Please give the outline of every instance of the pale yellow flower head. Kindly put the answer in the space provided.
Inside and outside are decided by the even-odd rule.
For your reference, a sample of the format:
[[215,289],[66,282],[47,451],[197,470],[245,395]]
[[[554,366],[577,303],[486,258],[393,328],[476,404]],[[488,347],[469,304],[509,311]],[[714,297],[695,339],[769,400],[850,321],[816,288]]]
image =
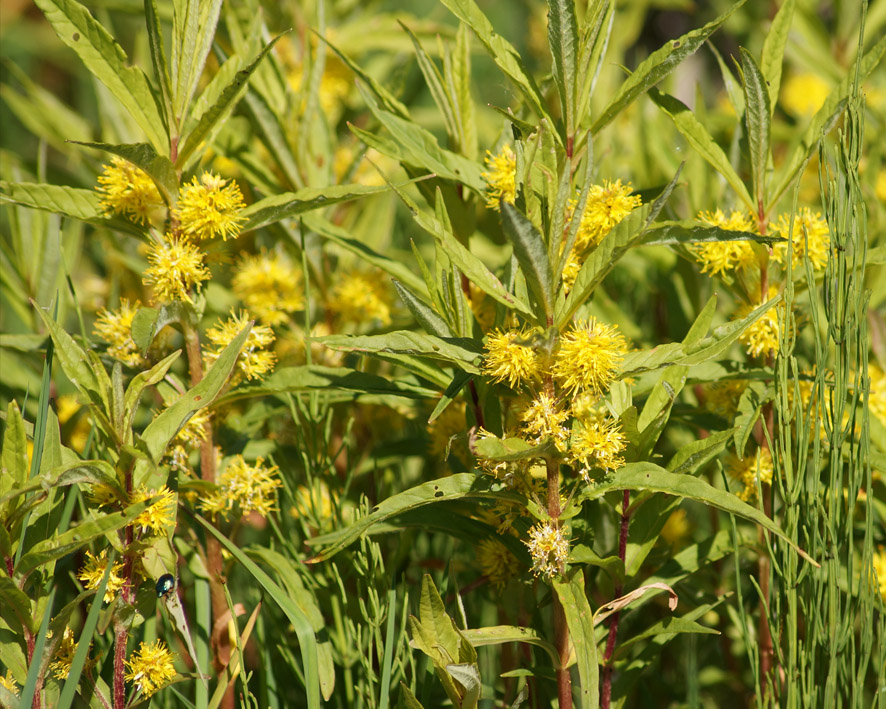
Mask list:
[[159,495],[160,499],[139,514],[133,522],[134,526],[140,528],[142,532],[152,536],[164,534],[171,527],[175,526],[177,514],[177,496],[164,485],[159,490],[149,489],[143,486],[133,492],[130,504],[135,504]]
[[886,373],[877,365],[873,363],[869,365],[868,372],[870,383],[869,404],[870,412],[886,427]]
[[[827,264],[830,242],[830,238],[828,225],[819,212],[814,213],[807,206],[799,209],[793,221],[787,213],[780,215],[776,224],[772,228],[773,234],[785,239],[791,238],[792,244],[792,265],[794,269],[803,268],[804,259],[807,255],[815,270],[822,270]],[[784,241],[773,246],[773,259],[779,263],[784,263],[787,253],[787,245]],[[793,229],[791,234],[791,226],[793,222]]]
[[177,675],[174,666],[175,654],[170,652],[163,640],[157,640],[151,644],[142,642],[139,648],[125,663],[129,670],[125,677],[126,681],[135,685],[137,690],[149,697],[171,681]]
[[217,491],[201,500],[201,507],[214,517],[219,515],[228,519],[236,506],[241,516],[254,511],[265,517],[276,509],[277,489],[282,486],[276,475],[278,471],[277,466],[265,467],[262,458],[257,459],[254,465],[250,465],[242,456],[238,455],[230,460],[219,480]]
[[572,329],[561,336],[559,349],[556,354],[552,370],[553,376],[564,389],[571,393],[590,391],[597,395],[607,390],[616,374],[627,348],[626,340],[614,325],[606,325],[591,317],[589,321],[576,323]]
[[123,297],[120,302],[120,307],[116,310],[103,309],[98,313],[98,317],[94,325],[94,333],[108,344],[107,355],[130,367],[139,367],[146,363],[132,337],[131,332],[132,323],[140,305],[139,300],[132,304]]
[[489,334],[485,346],[486,352],[482,366],[483,373],[498,382],[507,382],[512,389],[540,378],[541,368],[531,342],[533,330],[524,328],[504,331],[497,330]]
[[874,190],[876,198],[882,202],[886,203],[886,168],[882,168],[877,173]]
[[830,92],[830,87],[823,79],[816,75],[808,72],[793,74],[782,84],[781,95],[781,103],[788,112],[798,117],[812,116],[822,107]]
[[353,271],[336,277],[336,281],[331,291],[327,305],[330,310],[338,315],[341,320],[360,324],[374,319],[383,325],[390,325],[392,301],[391,293],[380,273],[364,273]]
[[[78,573],[77,578],[84,582],[85,587],[91,590],[99,587],[107,565],[107,550],[103,550],[98,556],[94,556],[90,551],[86,551],[86,562]],[[103,599],[106,604],[113,601],[118,591],[123,588],[125,581],[121,575],[123,568],[123,562],[115,562],[112,567]]]
[[225,240],[238,237],[244,220],[240,213],[245,205],[240,189],[234,180],[226,180],[214,174],[205,172],[199,179],[195,176],[190,183],[184,184],[181,189],[178,202],[173,215],[178,220],[180,232],[190,238],[199,240],[221,238]]
[[[269,349],[276,339],[272,329],[266,325],[253,324],[237,362],[237,368],[231,382],[235,384],[245,378],[249,380],[260,379],[274,368],[277,356]],[[212,365],[224,350],[249,323],[251,319],[246,312],[241,311],[239,315],[232,311],[231,316],[226,320],[217,324],[206,332],[206,337],[215,347],[205,352],[207,364]]]
[[[620,178],[613,183],[607,180],[601,185],[592,185],[589,189],[588,198],[576,237],[575,246],[580,252],[598,244],[609,231],[631,213],[633,209],[641,206],[642,202],[640,195],[633,195],[630,183],[623,185]],[[573,217],[573,213],[578,205],[578,198],[569,201],[569,222]]]
[[[696,244],[691,248],[697,259],[703,266],[701,272],[716,275],[747,268],[755,264],[756,259],[749,241],[715,241]],[[733,210],[728,217],[719,209],[714,212],[703,212],[698,214],[698,219],[708,225],[732,231],[756,232],[756,227],[748,212]]]
[[516,577],[520,568],[518,560],[503,543],[495,539],[490,538],[480,541],[475,548],[475,555],[477,563],[483,574],[497,591],[501,592],[509,580]]
[[208,437],[205,425],[211,421],[211,415],[208,408],[203,408],[194,413],[185,425],[181,428],[172,441],[167,452],[171,467],[178,470],[184,471],[189,469],[188,461],[191,451],[199,449]]
[[570,432],[565,425],[570,415],[569,410],[558,403],[557,399],[544,392],[540,392],[526,407],[520,415],[524,430],[535,443],[539,444],[548,439],[552,440],[559,450],[564,450]]
[[743,489],[736,494],[742,500],[748,502],[757,498],[757,483],[768,484],[772,482],[774,470],[772,457],[768,448],[758,448],[754,454],[741,459],[733,455],[729,456],[727,463],[727,473],[734,479],[743,484]]
[[497,155],[487,151],[485,161],[487,172],[483,172],[482,177],[487,181],[487,208],[498,210],[500,201],[504,201],[513,204],[516,198],[516,156],[510,145],[505,144]]
[[886,602],[886,550],[881,544],[874,554],[872,560],[877,584],[880,595],[883,601]]
[[[779,345],[780,330],[778,320],[778,306],[770,308],[758,319],[747,328],[739,337],[739,341],[745,344],[747,353],[754,357],[766,356],[777,353]],[[746,304],[737,312],[737,317],[741,320],[762,304],[762,301],[752,304]],[[778,286],[770,286],[767,300],[774,298],[778,293]]]
[[243,302],[247,309],[265,324],[273,326],[285,322],[287,314],[303,309],[304,301],[301,285],[301,271],[293,267],[287,257],[275,252],[269,253],[263,250],[258,256],[244,256],[235,268],[232,283],[234,294]]
[[621,454],[627,446],[627,439],[616,419],[600,417],[593,420],[580,421],[573,433],[570,448],[571,460],[578,470],[585,482],[591,483],[591,469],[602,469],[607,472],[615,470],[624,465],[625,461]]
[[164,207],[164,202],[153,180],[143,171],[119,156],[112,156],[110,165],[104,165],[104,174],[98,177],[99,186],[97,190],[102,193],[101,206],[106,214],[121,214],[140,224],[152,221],[160,221]]
[[186,239],[169,236],[161,242],[151,244],[147,257],[150,264],[143,277],[143,283],[152,288],[154,303],[167,304],[179,299],[193,304],[190,292],[193,287],[200,291],[202,283],[210,278],[210,272],[205,265],[202,251]]
[[564,535],[563,530],[552,521],[548,521],[537,524],[529,530],[529,541],[525,542],[533,561],[532,572],[535,576],[541,576],[551,579],[563,572],[569,553],[569,542]]
[[55,653],[54,658],[49,667],[56,679],[61,680],[67,680],[78,644],[74,639],[74,633],[70,627],[66,627],[63,636],[62,640]]
[[8,669],[5,675],[0,675],[0,686],[2,686],[11,693],[16,696],[20,696],[20,690],[12,674],[12,671]]

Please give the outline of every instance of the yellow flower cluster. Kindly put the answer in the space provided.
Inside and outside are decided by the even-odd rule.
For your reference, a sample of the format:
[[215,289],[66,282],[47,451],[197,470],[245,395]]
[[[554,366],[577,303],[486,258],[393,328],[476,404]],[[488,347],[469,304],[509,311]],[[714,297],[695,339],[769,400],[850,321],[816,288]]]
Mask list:
[[576,323],[573,328],[562,336],[551,372],[556,381],[568,392],[574,393],[589,391],[598,396],[608,389],[615,375],[627,349],[627,342],[615,326],[607,325],[593,319]]
[[[739,337],[739,341],[746,345],[748,354],[754,357],[773,355],[778,352],[780,332],[778,321],[778,306],[772,307],[746,329]],[[737,313],[738,318],[744,318],[763,303],[758,302],[753,304],[746,304]],[[778,287],[770,286],[768,294],[768,301],[778,295]]]
[[789,113],[801,118],[811,116],[817,112],[822,106],[830,93],[830,88],[826,82],[818,76],[809,72],[805,73],[793,74],[782,84],[781,97],[781,103]]
[[590,470],[595,467],[610,471],[620,468],[625,462],[621,454],[627,446],[627,439],[617,420],[601,417],[593,421],[580,421],[577,430],[573,434],[570,452],[571,459],[578,467],[580,473],[586,482],[591,483]]
[[[702,265],[702,273],[708,273],[713,276],[743,269],[753,265],[756,260],[750,241],[715,241],[696,244],[692,250],[697,259]],[[733,210],[728,217],[719,209],[714,212],[703,212],[698,214],[698,219],[705,224],[731,231],[757,232],[750,214],[744,212]]]
[[886,602],[886,549],[880,544],[877,552],[873,554],[873,559],[872,559],[876,581],[881,598]]
[[501,200],[513,204],[516,198],[516,156],[510,146],[506,144],[501,148],[500,153],[494,154],[487,150],[485,162],[488,172],[480,173],[487,183],[487,208],[499,210]]
[[245,205],[239,187],[234,180],[228,181],[215,174],[206,172],[198,179],[195,175],[191,182],[182,186],[177,204],[172,216],[178,221],[181,233],[192,239],[205,240],[221,237],[224,241],[238,236],[244,219],[240,214]]
[[133,164],[116,155],[111,157],[111,165],[103,165],[104,173],[97,178],[100,186],[96,189],[102,194],[100,204],[106,214],[121,214],[140,224],[161,219],[164,202],[153,180],[144,172]]
[[772,457],[768,448],[758,448],[755,455],[744,458],[739,458],[735,456],[730,456],[728,461],[727,470],[728,474],[743,485],[743,489],[736,494],[743,501],[749,502],[757,498],[757,483],[768,484],[772,482],[774,470]]
[[134,526],[140,528],[143,533],[153,536],[164,534],[170,527],[174,527],[176,521],[177,501],[176,495],[164,485],[159,490],[147,488],[143,486],[134,491],[131,497],[130,504],[135,504],[159,496],[159,500],[151,505],[137,516],[133,522]]
[[66,627],[61,642],[54,655],[53,661],[48,666],[57,680],[67,680],[74,658],[77,649],[78,643],[74,641],[74,633],[70,627]]
[[253,466],[249,464],[239,455],[230,460],[218,483],[218,489],[201,502],[201,507],[214,517],[220,515],[225,518],[229,518],[236,505],[241,516],[254,511],[265,517],[276,508],[276,490],[282,485],[276,477],[277,466],[265,467],[260,457]]
[[510,387],[515,389],[534,380],[539,379],[542,369],[532,345],[533,333],[531,329],[523,328],[518,330],[496,330],[488,336],[485,348],[487,353],[483,362],[483,373],[497,382],[507,382]]
[[374,320],[383,325],[390,325],[392,301],[391,293],[378,273],[362,273],[354,271],[341,276],[333,287],[327,305],[329,309],[345,322],[360,323]]
[[104,308],[99,311],[97,320],[94,325],[94,333],[108,344],[107,355],[130,367],[138,367],[146,363],[132,337],[131,330],[133,320],[141,303],[137,301],[131,305],[127,299],[121,298],[119,309],[113,311]]
[[190,293],[192,288],[200,289],[202,283],[210,278],[210,273],[204,262],[204,256],[201,250],[186,238],[170,236],[151,245],[147,257],[150,265],[143,275],[143,283],[152,288],[154,301],[158,303],[170,303],[177,300],[193,303]]
[[503,543],[496,539],[491,538],[482,540],[475,548],[475,554],[477,562],[483,574],[497,591],[501,592],[509,580],[517,576],[520,566],[518,560]]
[[191,451],[200,448],[207,438],[206,424],[211,421],[211,414],[207,408],[203,408],[194,413],[185,425],[181,428],[172,441],[167,452],[171,467],[184,472],[189,469],[189,459]]
[[560,450],[564,450],[569,436],[569,430],[565,425],[569,418],[570,414],[569,410],[559,407],[555,398],[546,392],[542,392],[524,409],[520,416],[525,432],[537,445],[550,438]]
[[528,547],[532,562],[532,573],[536,576],[540,575],[546,578],[551,579],[563,572],[569,552],[569,543],[560,527],[549,520],[545,522],[537,524],[529,530],[529,541],[523,543]]
[[[804,261],[807,256],[815,270],[820,270],[826,267],[830,244],[830,237],[828,225],[819,212],[814,213],[806,206],[798,211],[793,220],[786,214],[781,215],[772,230],[773,234],[782,238],[792,240],[792,265],[794,269],[803,268]],[[773,259],[779,263],[784,263],[787,255],[787,243],[781,242],[773,246]]]
[[870,382],[869,404],[870,412],[886,427],[886,373],[875,364],[870,364],[868,370]]
[[304,301],[301,285],[301,274],[284,255],[263,251],[257,256],[244,256],[235,268],[232,283],[233,292],[257,318],[267,325],[274,326],[284,322],[287,314],[303,309]]
[[[253,324],[237,362],[237,368],[231,380],[235,385],[244,378],[248,380],[259,379],[274,368],[276,357],[269,349],[276,339],[272,329],[266,325]],[[239,315],[232,311],[231,316],[226,320],[207,330],[206,335],[214,347],[205,353],[207,366],[213,364],[225,349],[250,322],[249,314],[241,311]]]
[[141,643],[139,648],[125,663],[130,670],[125,676],[126,681],[134,684],[137,690],[143,693],[146,697],[150,697],[174,678],[176,674],[174,664],[175,654],[170,652],[163,640],[157,640],[153,643]]
[[[99,556],[93,555],[90,551],[86,551],[86,562],[77,575],[78,579],[84,582],[85,587],[90,590],[98,588],[104,575],[107,565],[107,550],[103,550]],[[123,588],[125,581],[121,575],[123,568],[123,562],[115,562],[111,570],[103,599],[106,604],[113,601],[118,591]]]
[[5,675],[0,675],[0,686],[2,686],[11,693],[16,696],[20,695],[19,687],[12,674],[12,671],[8,669]]

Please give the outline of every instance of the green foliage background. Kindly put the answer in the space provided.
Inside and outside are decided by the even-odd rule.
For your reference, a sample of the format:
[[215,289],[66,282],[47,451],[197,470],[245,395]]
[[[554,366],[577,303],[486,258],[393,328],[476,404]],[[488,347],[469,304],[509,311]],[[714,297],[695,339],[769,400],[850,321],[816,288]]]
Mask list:
[[[866,706],[886,702],[886,597],[872,567],[885,537],[886,402],[886,143],[878,138],[886,129],[886,3],[873,3],[861,28],[861,3],[771,2],[473,3],[187,1],[86,3],[103,36],[73,0],[10,3],[0,15],[2,53],[0,395],[4,418],[0,600],[0,669],[43,706],[101,705],[113,686],[114,628],[127,627],[130,645],[162,636],[179,655],[177,682],[151,699],[155,706],[366,706],[555,706],[562,686],[560,604],[574,647],[566,656],[576,705],[661,706]],[[497,326],[530,323],[550,348],[575,315],[617,325],[633,346],[605,401],[629,434],[628,464],[585,485],[554,453],[507,437],[515,392],[483,375],[484,304]],[[132,333],[152,374],[116,364],[92,329],[100,308],[151,298],[143,284],[146,227],[102,212],[95,182],[113,153],[142,167],[171,200],[189,177],[210,169],[238,182],[249,206],[240,238],[206,247],[213,276],[191,306],[142,311]],[[701,273],[692,244],[750,238],[764,264],[773,239],[700,226],[699,211],[745,209],[769,221],[802,207],[823,212],[833,245],[824,271],[795,265],[782,282],[779,356],[750,358],[738,339],[768,308],[740,317],[743,283]],[[277,368],[261,381],[229,381],[244,337],[233,342],[199,385],[189,378],[187,344],[241,304],[231,284],[236,259],[263,251],[282,255],[300,270],[305,306],[275,325]],[[179,493],[177,524],[151,543],[152,560],[134,601],[103,606],[76,578],[86,550],[132,552],[122,536],[148,503],[124,504],[113,514],[100,513],[86,496],[96,484],[119,481],[123,470]],[[214,441],[225,457],[263,458],[279,467],[278,512],[214,525],[196,502],[214,487],[172,468],[164,454],[181,425],[203,407],[213,412]],[[531,525],[550,516],[550,501],[507,488],[479,462],[542,459],[562,471],[572,549],[568,572],[548,583],[532,576],[524,542]],[[617,177],[630,182],[645,204],[604,237],[569,290],[556,270],[568,199]],[[207,672],[219,655],[211,640],[219,600],[241,613],[226,642],[234,658],[204,686],[151,587],[161,572],[176,570],[199,666]],[[776,477],[757,503],[742,503],[723,471],[749,441],[774,451]],[[485,208],[484,154],[515,145],[520,189],[515,207]],[[47,670],[66,624],[92,643],[94,682],[57,679]],[[338,287],[356,272],[376,285],[391,317],[355,315],[342,306]],[[475,545],[496,538],[519,560],[520,574],[499,591],[483,574]],[[710,410],[706,386],[737,380],[752,381],[730,414]],[[823,108],[804,112],[786,86],[809,72],[826,88]],[[158,72],[157,37],[168,52],[205,48],[188,75]],[[496,534],[495,504],[518,508],[515,536]],[[217,538],[224,560],[224,585],[210,573],[207,552]],[[769,675],[761,671],[764,628],[773,635]],[[624,595],[623,612],[604,619],[608,602]],[[618,546],[628,498],[631,511],[625,549]],[[614,617],[619,634],[611,659],[605,644]],[[80,397],[73,413],[59,407],[66,394]],[[439,424],[456,411],[456,427],[443,435]],[[101,50],[83,65],[86,38]],[[475,441],[479,423],[500,438]],[[18,701],[0,686],[0,703]],[[192,473],[205,463],[193,449]]]

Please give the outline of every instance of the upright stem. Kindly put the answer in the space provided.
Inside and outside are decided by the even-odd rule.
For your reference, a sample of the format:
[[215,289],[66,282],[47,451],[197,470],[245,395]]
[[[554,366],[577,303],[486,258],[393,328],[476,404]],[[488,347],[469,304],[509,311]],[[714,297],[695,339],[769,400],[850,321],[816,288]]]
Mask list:
[[[558,709],[571,709],[573,705],[570,672],[567,666],[569,658],[569,632],[565,616],[565,612],[557,594],[553,593],[555,644],[559,659],[559,665],[556,671],[556,676],[558,692]],[[547,507],[548,515],[558,525],[561,512],[560,503],[560,492],[559,463],[549,456],[546,460],[547,484]]]
[[[609,624],[609,632],[603,660],[604,665],[603,672],[603,679],[601,689],[601,709],[609,709],[611,698],[611,687],[612,667],[610,663],[616,644],[620,615],[620,611],[616,611],[611,617]],[[629,510],[630,498],[629,490],[623,490],[623,496],[619,540],[619,557],[623,563],[626,557],[626,548],[629,526],[630,514]],[[619,598],[623,592],[623,584],[618,584],[615,589],[614,598]]]
[[[116,618],[114,630],[115,634],[113,676],[113,703],[114,709],[124,709],[126,704],[125,671],[125,661],[129,630],[129,623],[124,620]],[[131,523],[125,527],[124,534],[123,585],[121,589],[121,595],[125,606],[134,602],[133,568],[132,558],[130,552],[134,539],[134,528]],[[128,499],[133,492],[132,466],[125,471],[124,483]]]

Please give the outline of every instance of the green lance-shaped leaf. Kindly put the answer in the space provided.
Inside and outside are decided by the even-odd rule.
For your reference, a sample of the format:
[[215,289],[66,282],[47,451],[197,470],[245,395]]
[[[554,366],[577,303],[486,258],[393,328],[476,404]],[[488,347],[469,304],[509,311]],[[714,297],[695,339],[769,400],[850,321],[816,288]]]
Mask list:
[[246,219],[243,231],[255,230],[294,216],[310,211],[323,208],[362,197],[386,191],[388,187],[380,186],[365,186],[364,185],[335,185],[318,188],[306,188],[293,192],[286,192],[265,198],[246,207],[239,215]]
[[483,458],[494,461],[515,461],[542,457],[556,453],[556,447],[550,442],[535,445],[521,438],[500,438],[491,435],[478,439],[475,446],[476,453]]
[[688,107],[676,98],[660,92],[654,87],[649,89],[649,96],[672,120],[675,126],[698,154],[714,167],[717,172],[722,175],[749,211],[755,211],[755,206],[746,187],[722,149],[714,140]]
[[184,137],[176,161],[176,166],[181,167],[187,164],[191,156],[210,134],[230,113],[243,96],[246,90],[249,79],[262,60],[282,35],[278,35],[266,45],[255,59],[247,66],[236,73],[232,81],[220,94],[214,104],[201,115],[193,129]]
[[181,350],[176,350],[151,368],[150,370],[141,372],[133,378],[126,390],[124,401],[124,431],[130,428],[143,392],[147,387],[155,385],[165,377],[168,370],[181,354]]
[[576,656],[576,660],[580,682],[579,697],[579,706],[583,709],[596,709],[599,705],[599,666],[593,616],[584,586],[584,577],[581,569],[575,569],[564,578],[555,580],[553,586],[562,606]]
[[0,456],[0,517],[3,517],[3,505],[6,494],[18,488],[28,480],[28,462],[27,439],[23,419],[16,400],[11,400],[8,406],[2,448]]
[[567,139],[571,138],[575,129],[577,72],[576,67],[576,57],[578,46],[578,33],[574,0],[548,0],[548,40],[553,61],[552,66],[554,78],[557,85],[560,98],[561,112],[565,119]]
[[428,399],[439,395],[437,390],[402,381],[392,381],[372,373],[359,371],[345,367],[327,367],[319,365],[302,365],[298,366],[278,368],[275,372],[259,381],[241,384],[219,397],[218,402],[223,405],[244,399],[284,393],[323,392],[336,391],[353,393],[353,397],[360,395],[395,396],[414,399]]
[[130,66],[128,57],[120,46],[103,26],[93,18],[88,9],[75,0],[34,0],[43,12],[63,43],[75,51],[91,73],[109,89],[138,124],[151,144],[159,151],[167,150],[169,142],[153,91],[145,75],[139,67]]
[[231,554],[259,583],[284,613],[292,624],[298,638],[302,661],[302,666],[306,689],[308,708],[313,709],[320,709],[320,688],[317,641],[308,615],[290,597],[288,593],[238,547],[201,516],[195,516],[196,521],[218,540]]
[[479,647],[502,644],[512,642],[520,642],[530,644],[543,649],[550,657],[554,666],[559,666],[559,657],[555,647],[547,640],[539,636],[536,630],[526,627],[501,625],[472,629],[466,629],[461,631],[464,637],[475,647]]
[[422,484],[388,498],[377,505],[370,514],[356,522],[348,528],[329,534],[316,537],[308,542],[312,547],[325,547],[305,563],[314,563],[328,559],[358,539],[373,526],[394,516],[433,503],[466,498],[506,500],[517,503],[525,500],[521,495],[500,489],[500,486],[492,485],[488,479],[468,473],[461,473]]
[[177,199],[179,188],[178,179],[174,166],[167,156],[159,154],[149,143],[125,144],[116,145],[104,143],[72,141],[77,144],[118,155],[139,168],[153,179],[167,204],[173,205]]
[[163,34],[157,7],[156,0],[144,0],[145,21],[152,64],[155,76],[160,85],[160,92],[167,133],[174,120],[173,109],[173,96],[163,38]]
[[473,341],[466,338],[441,338],[409,331],[393,331],[382,335],[351,336],[347,335],[334,335],[315,339],[319,342],[332,349],[370,354],[378,353],[414,355],[442,361],[455,366],[467,372],[479,374],[478,360],[481,354]]
[[181,301],[173,301],[158,308],[142,307],[136,312],[131,325],[131,335],[134,342],[144,355],[147,351],[160,331],[167,326],[178,323],[188,327],[196,326],[198,318],[194,305]]
[[754,188],[754,199],[757,205],[761,206],[765,204],[765,181],[769,158],[771,121],[770,98],[765,79],[751,54],[742,47],[741,52],[741,65],[745,102],[745,115],[750,159]]
[[57,185],[34,183],[13,183],[0,180],[0,202],[13,203],[32,208],[59,214],[105,228],[111,228],[139,235],[143,234],[143,230],[135,224],[119,218],[110,218],[105,215],[101,205],[101,195],[96,191]]
[[18,588],[14,581],[6,575],[4,570],[4,575],[0,577],[0,616],[16,636],[25,636],[21,629],[25,629],[31,633],[34,633],[34,621],[32,615],[30,597]]
[[579,50],[576,65],[576,113],[575,126],[582,129],[586,127],[586,121],[591,109],[591,100],[611,33],[615,16],[615,4],[610,2],[595,2],[585,15],[583,24],[580,30]]
[[719,631],[702,625],[691,619],[683,618],[668,617],[656,623],[642,632],[618,644],[613,657],[617,659],[626,656],[631,647],[643,641],[663,636],[690,633],[720,635]]
[[452,337],[453,333],[449,326],[432,307],[425,302],[405,285],[394,279],[393,284],[398,294],[417,321],[428,334],[439,337]]
[[215,32],[223,0],[175,0],[173,16],[172,55],[173,108],[176,119],[180,121],[187,113],[188,106],[193,95],[196,90],[215,37]]
[[778,525],[761,511],[740,500],[737,496],[729,492],[715,488],[703,480],[692,476],[674,474],[652,463],[640,462],[627,464],[586,489],[580,494],[581,499],[596,499],[613,490],[646,490],[691,499],[743,518],[755,523],[784,540],[802,557],[817,567],[820,565],[793,542]]
[[14,570],[16,578],[23,578],[42,565],[65,556],[85,546],[94,539],[116,531],[128,525],[146,509],[158,500],[152,497],[127,507],[122,511],[101,516],[97,519],[86,521],[71,528],[65,533],[38,543],[22,556]]
[[101,460],[75,460],[54,467],[46,472],[35,476],[26,482],[16,486],[0,497],[0,507],[21,496],[34,491],[42,491],[47,492],[54,488],[84,483],[91,485],[100,484],[119,490],[117,479],[114,469],[109,463]]
[[689,32],[678,39],[669,41],[643,61],[631,75],[622,83],[616,95],[593,124],[591,129],[594,134],[598,133],[639,96],[671,73],[681,61],[695,53],[711,34],[721,26],[737,9],[743,5],[745,0],[735,4],[725,13],[701,28]]
[[[195,412],[211,404],[221,391],[235,365],[252,326],[250,323],[237,335],[223,351],[201,381],[163,411],[148,425],[140,437],[153,461],[159,461],[169,443]],[[146,464],[142,459],[136,463],[134,478],[136,486],[141,480],[141,474]]]
[[507,237],[512,243],[515,255],[538,307],[539,325],[546,327],[551,324],[554,298],[553,278],[546,248],[543,237],[534,226],[519,210],[503,200],[500,204],[503,230]]
[[795,0],[785,0],[774,17],[763,45],[760,69],[768,87],[770,97],[772,97],[770,112],[774,111],[776,100],[779,95],[784,55],[796,2]]
[[535,113],[540,117],[547,118],[551,126],[555,123],[546,109],[544,98],[523,63],[518,52],[507,40],[494,30],[493,25],[473,0],[443,0],[443,4],[447,6],[452,13],[471,28],[486,48],[495,63],[514,83]]
[[777,243],[786,242],[785,238],[774,236],[761,236],[752,232],[728,230],[712,226],[703,226],[692,220],[684,220],[676,222],[659,222],[660,226],[646,232],[642,241],[643,246],[732,241],[750,241],[768,246]]
[[729,441],[736,429],[732,428],[727,430],[713,433],[706,438],[693,441],[683,446],[676,452],[667,465],[667,469],[672,473],[693,475],[698,470],[722,451]]

